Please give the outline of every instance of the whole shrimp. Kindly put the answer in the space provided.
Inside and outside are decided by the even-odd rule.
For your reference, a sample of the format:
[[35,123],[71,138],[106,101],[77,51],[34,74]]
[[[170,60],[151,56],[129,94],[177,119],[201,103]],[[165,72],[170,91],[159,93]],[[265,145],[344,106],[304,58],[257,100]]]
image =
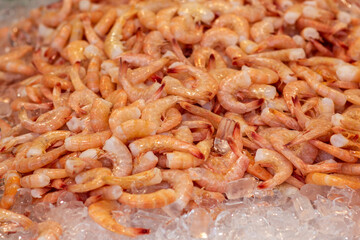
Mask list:
[[8,209],[12,207],[14,203],[16,194],[18,189],[20,188],[20,181],[21,175],[15,171],[11,170],[6,173],[4,177],[5,181],[5,186],[4,193],[1,199],[0,203],[0,207],[4,209]]
[[116,233],[125,235],[133,237],[144,234],[149,234],[150,230],[142,228],[135,228],[125,227],[116,222],[112,215],[113,211],[119,210],[120,205],[115,201],[103,200],[98,202],[91,204],[88,209],[89,216],[97,223],[106,229]]
[[293,171],[293,168],[291,163],[285,158],[280,154],[272,150],[264,149],[258,149],[255,156],[255,163],[257,164],[269,166],[274,169],[275,173],[272,179],[266,181],[258,185],[258,188],[271,188],[282,183],[290,177]]

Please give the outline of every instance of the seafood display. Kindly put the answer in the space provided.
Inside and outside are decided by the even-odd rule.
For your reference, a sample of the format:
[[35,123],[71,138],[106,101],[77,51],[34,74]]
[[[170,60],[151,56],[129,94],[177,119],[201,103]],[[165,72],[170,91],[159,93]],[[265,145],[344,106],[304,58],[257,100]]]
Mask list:
[[149,234],[151,229],[123,224],[115,219],[115,213],[121,213],[124,206],[136,209],[160,209],[170,216],[179,216],[199,208],[210,212],[215,219],[222,209],[217,205],[232,199],[231,192],[242,188],[235,184],[242,180],[262,191],[277,189],[301,189],[309,184],[342,188],[360,189],[360,87],[360,5],[348,1],[328,0],[299,1],[293,0],[219,0],[179,1],[175,0],[119,1],[62,0],[62,1],[32,10],[29,17],[9,27],[0,28],[0,43],[5,48],[0,54],[0,131],[0,176],[3,180],[3,191],[0,201],[0,230],[9,236],[19,231],[29,230],[35,239],[60,239],[64,228],[55,220],[33,221],[30,217],[11,210],[22,191],[31,191],[31,205],[42,203],[56,204],[66,194],[87,206],[88,216],[103,228],[120,235],[131,237]]

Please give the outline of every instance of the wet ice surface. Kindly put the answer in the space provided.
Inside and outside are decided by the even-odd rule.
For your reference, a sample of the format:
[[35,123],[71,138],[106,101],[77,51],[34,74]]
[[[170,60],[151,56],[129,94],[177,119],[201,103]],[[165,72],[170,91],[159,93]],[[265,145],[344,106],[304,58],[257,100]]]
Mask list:
[[[235,239],[331,239],[360,239],[360,192],[349,189],[342,189],[311,185],[305,185],[300,191],[291,187],[283,187],[270,191],[255,191],[252,196],[230,200],[209,211],[202,208],[194,209],[180,217],[171,218],[162,209],[146,210],[138,210],[122,205],[120,211],[113,212],[113,215],[119,223],[128,226],[147,228],[151,229],[151,234],[140,236],[136,239],[146,240],[151,239],[212,239],[216,240]],[[70,193],[62,195],[58,200],[56,206],[42,203],[35,205],[29,205],[30,199],[28,191],[22,189],[21,194],[12,210],[21,213],[25,213],[33,220],[38,222],[50,219],[61,223],[64,231],[62,236],[63,240],[77,239],[75,240],[119,239],[118,235],[103,228],[91,220],[87,212],[87,208]],[[8,235],[0,234],[0,239],[30,239],[33,233],[29,231]],[[121,235],[120,239],[132,239]]]

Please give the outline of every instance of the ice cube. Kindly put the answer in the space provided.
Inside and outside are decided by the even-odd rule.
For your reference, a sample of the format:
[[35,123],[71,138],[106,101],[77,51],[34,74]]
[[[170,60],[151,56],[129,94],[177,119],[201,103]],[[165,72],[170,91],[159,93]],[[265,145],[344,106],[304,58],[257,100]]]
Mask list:
[[313,207],[309,199],[306,197],[300,194],[295,194],[291,196],[291,198],[296,214],[298,217],[300,221],[302,221],[306,222],[316,217],[317,213],[315,209]]
[[323,186],[312,184],[306,184],[300,189],[300,193],[305,196],[309,198],[311,201],[315,201],[316,200],[318,195],[325,196],[326,196],[330,188],[329,186]]
[[197,208],[192,210],[191,211],[186,218],[188,226],[189,224],[189,229],[192,237],[200,239],[206,239],[208,238],[209,230],[209,226],[211,219],[209,212],[202,208]]
[[227,183],[226,188],[226,192],[225,192],[228,199],[237,199],[243,197],[250,197],[253,193],[257,185],[257,181],[253,178],[249,178],[243,178]]

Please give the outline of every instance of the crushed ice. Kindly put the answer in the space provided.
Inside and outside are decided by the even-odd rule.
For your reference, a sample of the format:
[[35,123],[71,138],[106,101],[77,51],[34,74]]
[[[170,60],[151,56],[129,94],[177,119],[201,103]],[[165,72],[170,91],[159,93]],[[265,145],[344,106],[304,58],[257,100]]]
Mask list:
[[[301,190],[285,185],[273,190],[262,191],[256,190],[251,194],[244,189],[239,192],[235,192],[230,188],[228,194],[231,199],[209,210],[202,208],[196,208],[179,217],[172,218],[162,209],[145,210],[141,209],[133,209],[123,204],[120,211],[113,212],[113,215],[118,222],[127,226],[147,228],[151,230],[151,234],[137,237],[137,239],[145,240],[150,239],[182,239],[212,239],[216,240],[239,239],[360,239],[360,191],[307,184]],[[21,189],[18,194],[18,199],[12,210],[19,213],[25,214],[37,222],[51,219],[60,223],[63,227],[62,240],[74,240],[119,239],[118,235],[103,228],[91,220],[87,213],[87,209],[81,201],[77,201],[75,196],[69,192],[60,196],[56,205],[41,203],[34,205],[28,205],[31,201],[30,192],[25,189]],[[6,235],[0,232],[0,239],[31,239],[33,232],[29,231],[21,231],[14,234]],[[237,185],[244,186],[244,180]],[[121,235],[121,239],[131,239]]]

